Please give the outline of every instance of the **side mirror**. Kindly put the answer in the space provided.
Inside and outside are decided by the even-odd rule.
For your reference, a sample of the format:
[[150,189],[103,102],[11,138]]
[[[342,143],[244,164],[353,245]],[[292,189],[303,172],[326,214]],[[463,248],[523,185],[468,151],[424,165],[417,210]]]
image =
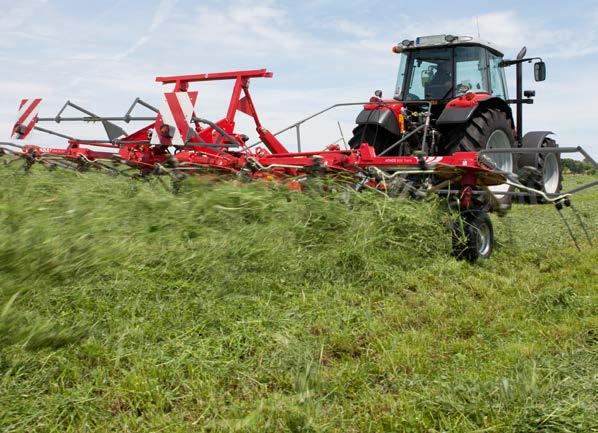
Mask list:
[[534,73],[535,81],[539,82],[540,81],[544,81],[546,78],[546,64],[542,61],[541,61],[534,64]]

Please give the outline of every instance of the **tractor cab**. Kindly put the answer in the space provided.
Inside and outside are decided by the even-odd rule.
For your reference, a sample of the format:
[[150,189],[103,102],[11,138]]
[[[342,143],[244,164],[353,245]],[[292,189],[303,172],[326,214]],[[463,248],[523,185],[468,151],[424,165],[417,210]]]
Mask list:
[[508,98],[504,70],[501,65],[504,55],[489,43],[476,40],[470,37],[442,36],[419,37],[414,41],[406,40],[392,50],[402,54],[395,95],[395,99],[405,102],[427,100],[443,105],[447,102],[468,92],[489,94],[504,100]]

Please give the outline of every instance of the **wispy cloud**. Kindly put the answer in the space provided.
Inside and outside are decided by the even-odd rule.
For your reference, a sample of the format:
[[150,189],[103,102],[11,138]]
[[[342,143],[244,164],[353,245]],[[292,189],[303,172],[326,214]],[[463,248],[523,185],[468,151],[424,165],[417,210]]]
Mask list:
[[132,54],[147,43],[155,32],[171,15],[176,5],[177,0],[159,0],[158,4],[155,10],[149,27],[146,33],[137,39],[134,44],[124,51],[116,55],[114,59],[118,60],[129,57]]
[[219,48],[227,49],[226,54],[243,52],[247,54],[260,55],[271,53],[281,50],[292,52],[301,48],[309,37],[291,29],[295,28],[284,9],[271,2],[260,2],[243,0],[228,3],[227,5],[209,6],[201,6],[197,8],[192,20],[186,27],[185,36],[197,40],[202,41],[202,45],[215,49],[210,51],[211,55],[216,55]]
[[15,1],[5,5],[7,7],[0,16],[0,28],[4,30],[9,30],[20,29],[29,19],[35,15],[39,6],[46,2],[42,0],[25,0],[21,1]]
[[[598,21],[598,12],[592,20],[592,14],[579,20],[576,28],[555,26],[538,18],[524,18],[513,10],[485,14],[478,16],[482,38],[492,41],[504,50],[510,52],[514,52],[523,46],[526,46],[537,55],[553,58],[571,58],[588,56],[598,51],[598,33],[595,28]],[[463,28],[472,27],[474,22],[465,18],[460,24]]]
[[343,33],[359,38],[370,38],[374,37],[376,33],[373,29],[351,21],[344,19],[337,19],[331,23],[331,27],[336,30]]

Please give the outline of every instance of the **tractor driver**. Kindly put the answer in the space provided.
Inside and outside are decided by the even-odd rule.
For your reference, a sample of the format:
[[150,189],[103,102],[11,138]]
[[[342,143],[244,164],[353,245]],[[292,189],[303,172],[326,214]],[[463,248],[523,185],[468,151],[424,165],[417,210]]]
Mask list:
[[452,71],[452,62],[448,60],[440,60],[437,64],[437,69],[433,77],[426,85],[425,90],[426,99],[435,100],[443,100],[450,96],[453,88]]

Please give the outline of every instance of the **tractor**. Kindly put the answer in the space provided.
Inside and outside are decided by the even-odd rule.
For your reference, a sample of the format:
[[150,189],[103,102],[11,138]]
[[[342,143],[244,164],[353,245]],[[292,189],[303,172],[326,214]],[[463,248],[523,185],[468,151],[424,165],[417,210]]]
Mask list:
[[[363,142],[375,147],[377,155],[401,156],[421,154],[428,156],[451,155],[458,151],[503,150],[490,155],[498,170],[517,174],[522,184],[549,194],[559,193],[561,189],[561,161],[558,153],[510,153],[507,149],[537,149],[557,146],[549,131],[531,131],[523,135],[523,104],[533,104],[534,90],[523,91],[523,64],[534,62],[535,81],[543,81],[546,77],[546,66],[540,57],[527,58],[525,46],[513,60],[505,60],[503,54],[491,43],[467,36],[437,35],[405,40],[393,47],[392,52],[402,55],[394,99],[382,100],[382,91],[377,91],[357,117],[353,135],[349,142],[350,147],[357,149]],[[516,66],[516,99],[509,99],[505,75],[505,67]],[[511,202],[508,184],[491,187],[501,206],[508,207]],[[515,119],[510,105],[516,105]]]

